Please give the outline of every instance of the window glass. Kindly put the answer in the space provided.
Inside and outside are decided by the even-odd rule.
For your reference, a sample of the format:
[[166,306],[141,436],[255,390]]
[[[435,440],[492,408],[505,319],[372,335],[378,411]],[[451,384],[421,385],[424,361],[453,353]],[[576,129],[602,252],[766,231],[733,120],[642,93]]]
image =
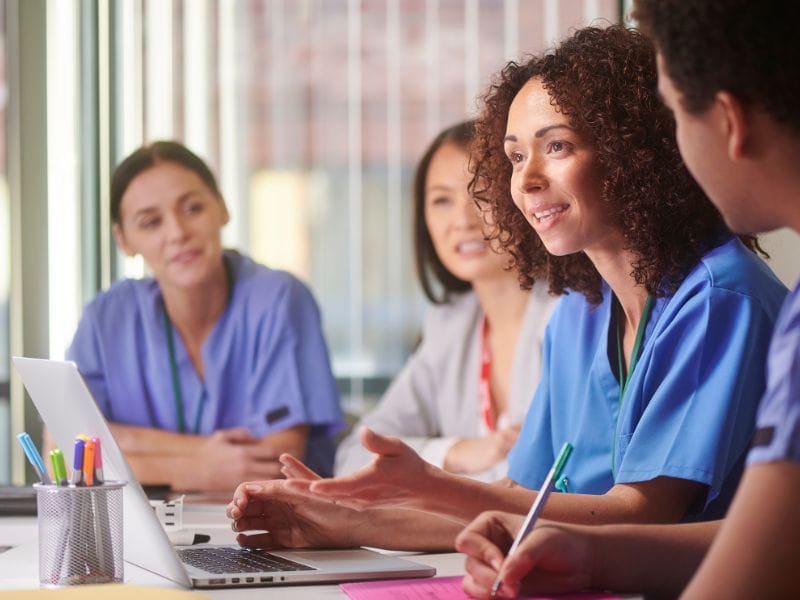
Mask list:
[[[540,50],[570,30],[600,17],[614,23],[618,9],[617,1],[339,0],[147,0],[116,4],[113,45],[116,60],[114,140],[117,160],[143,142],[163,138],[178,138],[209,161],[218,175],[232,215],[225,241],[271,267],[287,269],[308,283],[320,304],[335,373],[355,398],[379,392],[400,367],[417,341],[424,304],[414,276],[410,188],[414,165],[430,139],[442,128],[476,114],[476,98],[506,60]],[[142,274],[143,264],[120,258],[119,276]]]

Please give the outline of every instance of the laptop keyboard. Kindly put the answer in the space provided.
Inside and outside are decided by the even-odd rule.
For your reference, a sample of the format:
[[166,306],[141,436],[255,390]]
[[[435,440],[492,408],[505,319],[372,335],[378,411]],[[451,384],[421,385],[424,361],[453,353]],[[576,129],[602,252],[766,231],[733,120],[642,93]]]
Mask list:
[[258,550],[230,547],[213,547],[211,548],[195,548],[179,549],[178,553],[184,563],[214,574],[231,573],[247,573],[315,570],[315,568]]

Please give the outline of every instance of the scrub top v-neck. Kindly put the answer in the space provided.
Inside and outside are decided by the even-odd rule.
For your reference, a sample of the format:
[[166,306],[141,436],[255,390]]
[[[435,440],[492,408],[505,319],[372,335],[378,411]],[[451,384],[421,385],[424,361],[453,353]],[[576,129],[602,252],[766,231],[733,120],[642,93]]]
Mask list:
[[655,298],[645,327],[639,357],[620,404],[620,384],[611,365],[609,335],[613,304],[611,291],[604,285],[600,305],[592,306],[583,295],[572,292],[563,298],[552,317],[545,336],[541,382],[509,460],[509,478],[535,490],[546,475],[560,447],[568,441],[576,447],[564,474],[569,480],[569,492],[603,494],[619,483],[637,483],[665,476],[700,482],[708,486],[705,501],[696,511],[699,518],[721,517],[737,484],[752,432],[756,407],[765,385],[764,362],[751,359],[766,354],[771,332],[787,290],[763,262],[734,238],[706,253],[673,294]]

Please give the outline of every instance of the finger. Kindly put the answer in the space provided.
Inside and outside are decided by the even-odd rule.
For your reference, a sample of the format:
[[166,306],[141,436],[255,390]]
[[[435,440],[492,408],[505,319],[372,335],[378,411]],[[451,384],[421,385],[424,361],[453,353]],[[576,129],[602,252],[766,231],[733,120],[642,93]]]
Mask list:
[[363,427],[361,433],[361,441],[363,446],[369,451],[382,456],[394,456],[400,454],[409,447],[398,438],[383,436],[376,433],[367,427]]
[[279,460],[282,466],[281,472],[289,479],[318,480],[322,478],[298,459],[290,454],[284,453],[280,455]]
[[343,500],[348,499],[353,495],[357,494],[369,486],[369,479],[365,485],[363,473],[357,472],[351,475],[330,479],[322,479],[310,482],[308,488],[312,493],[332,499]]
[[498,570],[480,560],[469,556],[465,560],[465,571],[470,574],[475,582],[488,588],[492,586],[498,574]]
[[277,462],[283,451],[280,449],[274,447],[261,444],[248,445],[244,451],[247,460],[256,461],[262,461]]
[[233,428],[219,431],[222,438],[231,443],[246,443],[254,440],[253,436],[249,432],[249,431],[243,428]]
[[491,585],[488,587],[481,585],[475,580],[469,572],[464,577],[462,581],[462,588],[465,593],[474,598],[490,598]]
[[502,565],[504,558],[503,552],[483,534],[471,529],[466,529],[457,536],[455,547],[457,551],[491,566],[495,572],[499,571]]

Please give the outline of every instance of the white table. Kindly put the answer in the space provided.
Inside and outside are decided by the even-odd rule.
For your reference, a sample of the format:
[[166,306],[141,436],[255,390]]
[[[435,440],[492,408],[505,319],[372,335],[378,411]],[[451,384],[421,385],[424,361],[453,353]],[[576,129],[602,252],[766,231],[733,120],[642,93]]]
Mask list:
[[[0,517],[0,546],[15,546],[0,555],[0,591],[18,589],[38,589],[38,557],[37,526],[36,517]],[[214,599],[229,599],[233,600],[281,598],[288,600],[342,598],[348,597],[335,585],[311,585],[241,588],[222,590],[197,590],[198,593]],[[211,543],[234,543],[234,534],[230,528],[223,507],[199,506],[184,511],[184,526],[192,531],[212,535]],[[463,575],[463,556],[456,553],[411,555],[404,553],[409,559],[435,567],[439,576]],[[175,588],[179,586],[170,581],[126,562],[124,577],[126,583]]]

